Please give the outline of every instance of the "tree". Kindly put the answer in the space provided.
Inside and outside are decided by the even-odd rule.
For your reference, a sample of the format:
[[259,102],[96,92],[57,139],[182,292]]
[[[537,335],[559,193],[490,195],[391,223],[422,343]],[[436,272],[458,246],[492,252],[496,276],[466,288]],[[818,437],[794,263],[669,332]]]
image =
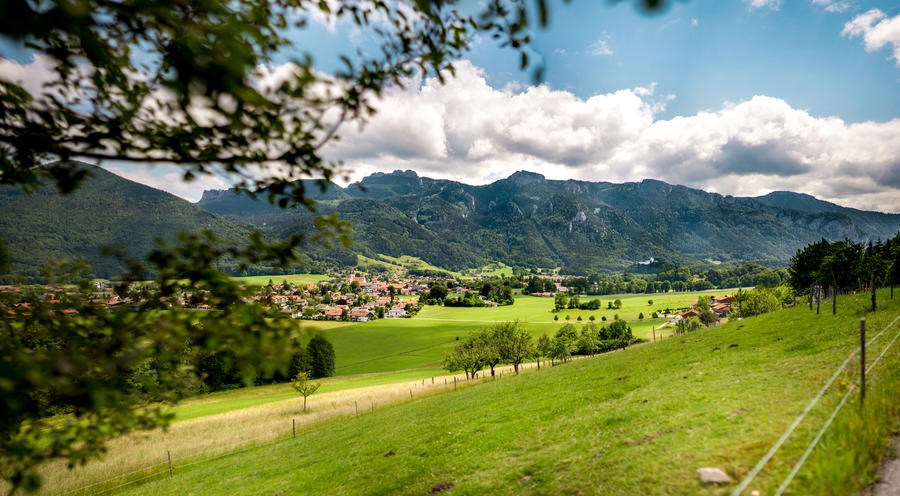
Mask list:
[[620,299],[616,299],[614,302],[614,305],[613,305],[615,309],[621,309],[622,305],[622,301]]
[[448,291],[447,287],[442,284],[436,283],[431,286],[429,290],[428,297],[435,300],[440,303],[444,301],[448,295]]
[[[13,0],[0,3],[0,34],[6,41],[22,44],[50,61],[54,78],[33,94],[17,82],[0,77],[0,182],[33,191],[48,181],[63,193],[71,192],[91,173],[72,159],[148,164],[175,164],[186,182],[203,175],[223,175],[239,192],[266,197],[276,205],[315,208],[300,177],[318,177],[323,189],[341,166],[322,157],[322,148],[337,137],[342,122],[363,122],[375,111],[372,102],[387,88],[414,74],[433,74],[441,81],[453,74],[453,65],[478,38],[495,39],[518,54],[523,68],[529,66],[530,27],[549,23],[546,0],[535,0],[536,10],[514,0],[490,0],[469,15],[461,15],[452,2],[360,0],[309,2],[298,0],[238,0],[226,2],[59,0],[36,2]],[[149,356],[167,364],[169,351],[191,339],[194,352],[216,353],[232,347],[236,367],[248,376],[254,374],[252,361],[261,358],[268,374],[289,364],[294,329],[259,307],[217,268],[214,261],[226,256],[242,269],[264,261],[286,268],[299,261],[300,243],[335,238],[346,244],[346,226],[334,215],[316,218],[317,235],[270,242],[255,232],[245,246],[229,245],[209,234],[185,235],[175,244],[163,245],[144,260],[128,260],[127,280],[146,280],[148,274],[159,274],[158,284],[138,317],[78,311],[80,319],[61,319],[58,312],[26,324],[64,342],[65,350],[32,350],[33,343],[9,339],[8,315],[2,324],[4,422],[0,423],[0,461],[13,490],[39,486],[35,465],[48,458],[65,458],[75,465],[101,453],[107,439],[131,429],[150,429],[167,423],[172,416],[154,414],[146,398],[132,393],[123,378]],[[342,59],[345,66],[329,75],[313,66],[313,56],[292,45],[293,29],[303,29],[313,14],[352,22],[375,38],[373,49]],[[181,312],[157,313],[179,289],[203,289],[206,301],[217,310],[197,323]],[[74,410],[74,425],[90,426],[82,430],[42,424],[43,407],[33,406],[39,391],[58,390],[55,401]],[[177,400],[194,377],[172,373],[167,400]],[[273,71],[273,60],[293,48],[292,62],[281,71]],[[33,438],[57,440],[50,446],[24,439],[26,427],[42,434]],[[87,369],[112,371],[101,382]],[[643,0],[648,10],[661,8],[660,0]],[[542,66],[536,66],[534,76],[540,80]]]
[[551,345],[551,357],[561,361],[566,362],[568,359],[577,348],[578,335],[575,326],[571,324],[565,324],[556,333]]
[[698,301],[694,308],[699,312],[698,318],[704,325],[709,326],[715,323],[719,319],[716,315],[710,308],[710,303],[709,299],[702,295],[698,297]]
[[315,378],[329,377],[334,375],[335,352],[332,345],[323,334],[318,333],[311,339],[307,345],[307,354],[309,362],[310,377]]
[[500,345],[496,331],[493,328],[489,330],[483,330],[473,335],[471,339],[475,341],[474,345],[480,347],[482,352],[483,362],[490,368],[492,377],[495,377],[495,368],[503,358],[501,354]]
[[465,372],[467,378],[474,377],[475,373],[484,367],[486,356],[489,352],[484,345],[483,341],[474,337],[474,335],[470,335],[466,340],[456,346],[444,356],[442,363],[444,368],[451,372],[462,370]]
[[582,327],[578,340],[578,347],[580,352],[589,354],[593,357],[597,348],[597,343],[599,336],[599,328],[594,323],[589,323]]
[[651,306],[653,305],[653,300],[651,299],[649,300],[648,301],[648,305],[652,305]]
[[639,320],[643,320],[644,318],[644,314],[641,312],[638,317]]
[[534,344],[531,334],[524,329],[518,321],[513,322],[506,322],[498,324],[492,327],[492,335],[501,359],[512,364],[517,375],[519,371],[519,366],[523,361],[534,353]]
[[318,383],[314,383],[310,381],[310,375],[306,372],[298,372],[292,383],[293,388],[304,397],[303,412],[307,412],[307,398],[318,390],[322,384]]
[[551,348],[551,340],[545,332],[541,337],[539,337],[536,343],[535,350],[538,365],[538,369],[540,369],[540,362],[542,358],[548,356]]
[[565,293],[560,292],[555,296],[554,303],[554,307],[556,311],[559,311],[567,308],[568,304],[568,298]]

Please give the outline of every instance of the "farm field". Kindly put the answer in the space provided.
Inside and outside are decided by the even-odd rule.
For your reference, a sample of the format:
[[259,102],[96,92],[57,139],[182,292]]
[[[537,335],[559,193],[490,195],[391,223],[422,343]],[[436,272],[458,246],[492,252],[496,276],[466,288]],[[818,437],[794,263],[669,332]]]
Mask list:
[[[620,310],[567,310],[552,314],[553,298],[518,296],[514,305],[494,308],[473,308],[426,306],[412,319],[384,319],[363,323],[349,324],[323,331],[336,349],[336,373],[340,375],[383,372],[423,367],[439,368],[442,356],[456,344],[456,338],[463,339],[472,331],[503,321],[520,320],[525,328],[536,337],[544,333],[552,336],[565,322],[565,316],[571,316],[570,324],[581,325],[588,323],[590,315],[596,316],[596,324],[602,324],[601,317],[605,315],[609,321],[616,315],[629,322],[635,336],[650,339],[652,327],[665,323],[663,319],[650,319],[651,309],[688,306],[697,299],[697,293],[674,293],[665,295],[619,295],[600,297],[603,302],[621,299],[623,306]],[[718,290],[699,294],[725,294],[730,291]],[[637,320],[642,311],[646,319]],[[552,320],[554,315],[560,315],[559,321]],[[650,299],[655,300],[652,306],[646,302]],[[577,321],[578,316],[583,317],[581,322]],[[302,325],[306,326],[310,321],[304,321]]]
[[[729,494],[735,485],[704,487],[696,480],[697,467],[720,467],[736,481],[741,479],[776,441],[858,343],[859,317],[866,317],[872,335],[894,323],[869,351],[873,359],[900,331],[895,319],[900,313],[900,298],[889,301],[883,291],[878,313],[867,312],[867,295],[840,296],[837,316],[812,313],[800,306],[649,344],[423,398],[357,417],[331,421],[305,430],[293,438],[176,470],[173,480],[163,471],[151,481],[126,487],[115,494],[427,494],[439,487],[452,494]],[[815,450],[786,494],[850,494],[864,484],[871,462],[857,442],[868,439],[862,429],[847,430],[859,413],[856,395],[821,442],[829,451],[848,452],[838,461]],[[853,361],[830,390],[747,489],[772,494],[824,422],[859,370]],[[872,374],[867,405],[896,406],[900,346],[892,346]],[[884,452],[873,445],[868,451]]]
[[289,274],[287,275],[276,275],[248,276],[234,277],[234,279],[244,282],[249,285],[264,286],[271,280],[275,284],[281,284],[284,280],[299,285],[305,285],[329,280],[332,277],[324,274]]

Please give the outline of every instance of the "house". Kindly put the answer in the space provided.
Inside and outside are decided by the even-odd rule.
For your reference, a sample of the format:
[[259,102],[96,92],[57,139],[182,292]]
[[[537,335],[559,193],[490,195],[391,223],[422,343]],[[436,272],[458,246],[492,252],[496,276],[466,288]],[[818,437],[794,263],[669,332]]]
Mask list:
[[325,315],[327,319],[334,320],[340,320],[343,311],[339,308],[330,308],[325,311]]
[[682,319],[686,319],[690,317],[694,317],[699,316],[699,312],[693,308],[679,315]]
[[733,302],[733,295],[727,295],[723,296],[714,296],[713,299],[714,302],[717,303],[728,305]]
[[407,313],[404,309],[395,307],[385,312],[385,318],[399,318],[406,317]]
[[372,314],[370,310],[363,308],[358,307],[350,311],[349,315],[354,321],[361,322],[367,322]]
[[727,317],[730,312],[731,312],[731,308],[727,305],[722,303],[716,303],[710,307],[713,312],[720,317]]

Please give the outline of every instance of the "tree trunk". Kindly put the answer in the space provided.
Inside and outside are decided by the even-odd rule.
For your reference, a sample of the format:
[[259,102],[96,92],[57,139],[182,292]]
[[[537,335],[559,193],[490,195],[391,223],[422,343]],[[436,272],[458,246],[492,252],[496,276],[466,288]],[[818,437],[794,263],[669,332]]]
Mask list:
[[832,289],[833,310],[833,315],[836,315],[836,302],[837,288],[836,281],[834,281]]
[[519,363],[515,362],[514,363],[514,370],[516,375],[518,375],[519,371],[518,366],[519,368]]
[[302,411],[306,412],[307,410],[307,396],[304,396],[304,410]]
[[537,360],[537,370],[540,370],[541,366],[541,361],[539,357]]
[[871,298],[872,312],[876,311],[876,293],[875,276],[875,272],[873,271],[870,278]]
[[490,365],[491,372],[491,376],[494,377],[495,374],[494,369],[494,365]]
[[809,306],[811,312],[813,308],[813,286],[810,287],[809,300]]
[[821,289],[817,288],[816,293],[816,314],[818,315],[820,312],[820,305],[821,299],[820,290]]

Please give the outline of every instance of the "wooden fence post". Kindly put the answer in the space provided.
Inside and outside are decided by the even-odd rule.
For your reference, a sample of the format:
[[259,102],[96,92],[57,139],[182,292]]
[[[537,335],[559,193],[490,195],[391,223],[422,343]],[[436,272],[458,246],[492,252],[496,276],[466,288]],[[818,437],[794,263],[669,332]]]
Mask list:
[[292,436],[295,440],[296,436],[296,424],[295,419],[292,418]]
[[171,455],[170,450],[167,450],[168,462],[170,477],[171,478],[173,478],[173,469]]
[[860,406],[862,407],[865,399],[866,385],[866,358],[865,354],[866,350],[866,318],[861,318],[860,325],[860,338],[861,348],[860,361],[861,381],[860,402]]

